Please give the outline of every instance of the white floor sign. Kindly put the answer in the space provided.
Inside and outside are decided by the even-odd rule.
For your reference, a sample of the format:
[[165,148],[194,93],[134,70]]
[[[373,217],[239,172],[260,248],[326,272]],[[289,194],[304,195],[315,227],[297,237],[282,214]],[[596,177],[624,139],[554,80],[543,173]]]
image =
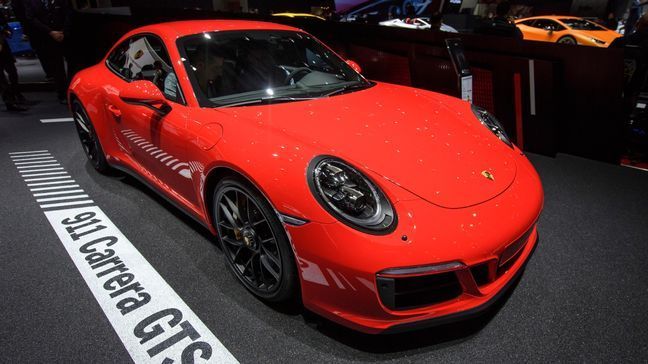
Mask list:
[[[88,286],[135,363],[192,363],[196,362],[237,363],[237,361],[223,345],[111,221],[98,206],[89,206],[69,208],[56,210],[50,208],[65,207],[64,202],[61,206],[41,205],[47,218]],[[15,163],[30,157],[20,152],[11,157]],[[87,199],[88,195],[79,195],[86,205],[94,202]],[[74,194],[79,194],[78,189],[69,191]]]

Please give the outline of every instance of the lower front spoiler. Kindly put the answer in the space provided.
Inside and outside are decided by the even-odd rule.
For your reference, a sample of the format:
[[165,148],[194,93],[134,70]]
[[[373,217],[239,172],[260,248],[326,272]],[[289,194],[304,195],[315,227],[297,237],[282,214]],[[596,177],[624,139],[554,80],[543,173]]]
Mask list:
[[394,325],[378,333],[381,334],[394,334],[429,328],[466,320],[480,316],[490,309],[494,304],[498,302],[501,297],[510,290],[511,286],[515,284],[524,272],[527,264],[530,260],[540,242],[539,234],[537,235],[535,243],[531,251],[522,264],[512,277],[506,283],[491,299],[481,305],[468,310],[455,313],[426,320]]

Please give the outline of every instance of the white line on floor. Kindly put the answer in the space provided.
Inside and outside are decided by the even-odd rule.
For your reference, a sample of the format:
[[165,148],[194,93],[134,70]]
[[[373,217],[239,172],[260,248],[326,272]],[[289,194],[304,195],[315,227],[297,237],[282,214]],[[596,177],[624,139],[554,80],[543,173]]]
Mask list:
[[76,193],[82,193],[85,191],[82,189],[75,189],[73,190],[57,191],[53,192],[49,192],[33,193],[34,197],[40,197],[58,195],[62,195]]
[[30,187],[35,186],[53,185],[58,184],[75,183],[76,181],[70,177],[70,178],[66,180],[56,181],[47,182],[31,183],[30,183],[26,185]]
[[[77,184],[73,184],[71,185],[60,186],[44,187],[32,188],[29,190],[33,192],[38,191],[43,191],[56,190],[70,188],[76,188],[81,187]],[[72,181],[67,181],[64,183],[68,183]],[[42,185],[40,184],[31,184],[34,185]],[[47,183],[48,184],[50,185],[54,183]]]
[[24,180],[27,182],[46,181],[51,180],[64,179],[68,179],[71,177],[69,176],[57,176],[55,177],[43,177],[26,179]]
[[39,150],[35,151],[26,151],[12,152],[8,153],[9,155],[13,155],[30,154],[35,153],[48,152],[48,150]]
[[[67,175],[67,172],[65,171],[61,171],[59,172],[52,172],[40,173],[28,174],[24,174],[20,177],[26,178],[33,177],[47,176],[62,175]],[[32,172],[30,171],[26,172],[28,173]]]
[[40,119],[41,123],[55,123],[66,122],[70,122],[74,121],[74,119],[70,117],[65,117],[67,118],[58,118],[44,119]]
[[626,164],[622,164],[622,166],[635,169],[643,171],[648,171],[648,169],[646,168],[630,165]]
[[44,209],[46,208],[61,207],[69,206],[80,205],[94,204],[94,200],[84,200],[82,201],[74,201],[61,203],[43,204],[39,206]]
[[66,196],[61,196],[46,198],[41,198],[36,200],[36,202],[48,202],[55,201],[68,200],[72,200],[84,198],[88,198],[90,197],[86,194],[78,194],[80,195]]
[[15,160],[21,158],[36,157],[51,156],[51,154],[47,153],[40,153],[36,154],[27,154],[23,155],[9,156],[13,159],[11,160]]
[[38,168],[53,167],[60,166],[60,163],[52,163],[54,164],[49,163],[51,164],[37,165],[19,166],[17,166],[20,172],[24,172],[21,170],[25,169]]
[[53,159],[53,157],[52,156],[48,156],[46,157],[37,157],[18,159],[14,159],[13,162],[16,163],[24,162],[29,161],[38,161],[42,160]]
[[20,172],[23,176],[23,177],[27,175],[24,173],[46,172],[53,171],[61,171],[65,168],[61,167],[54,167],[53,168],[49,168],[29,169],[25,169],[17,171]]
[[16,166],[23,165],[35,165],[53,163],[58,161],[54,159],[50,159],[52,160],[41,161],[23,162],[17,162],[13,161]]

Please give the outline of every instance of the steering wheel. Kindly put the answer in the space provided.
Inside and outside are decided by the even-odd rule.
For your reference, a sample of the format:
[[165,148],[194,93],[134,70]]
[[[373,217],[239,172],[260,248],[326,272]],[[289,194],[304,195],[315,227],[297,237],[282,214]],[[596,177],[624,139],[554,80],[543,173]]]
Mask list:
[[306,67],[299,67],[290,72],[286,77],[284,81],[284,84],[289,84],[289,81],[294,78],[297,74],[304,72],[305,72],[309,73],[313,71],[310,68]]

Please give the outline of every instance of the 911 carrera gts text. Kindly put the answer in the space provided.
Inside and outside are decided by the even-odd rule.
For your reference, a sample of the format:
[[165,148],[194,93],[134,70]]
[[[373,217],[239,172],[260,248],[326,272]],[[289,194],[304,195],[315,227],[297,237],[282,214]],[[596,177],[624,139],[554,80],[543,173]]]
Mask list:
[[[102,280],[100,285],[107,293],[114,306],[122,316],[129,315],[150,303],[152,298],[143,285],[137,280],[136,276],[115,251],[116,247],[120,240],[117,236],[103,233],[110,230],[93,211],[86,211],[59,220],[73,242],[79,244],[75,247],[83,256],[85,263],[89,266],[96,277]],[[208,360],[212,354],[212,346],[204,341],[195,341],[202,336],[188,320],[183,320],[183,312],[176,308],[165,308],[148,315],[136,323],[131,332],[138,339],[140,345],[146,345],[146,353],[152,358],[188,338],[192,341],[182,350],[180,359],[182,363],[194,363],[194,354],[198,354],[203,360]],[[162,362],[166,364],[174,363],[173,359],[166,357]]]

